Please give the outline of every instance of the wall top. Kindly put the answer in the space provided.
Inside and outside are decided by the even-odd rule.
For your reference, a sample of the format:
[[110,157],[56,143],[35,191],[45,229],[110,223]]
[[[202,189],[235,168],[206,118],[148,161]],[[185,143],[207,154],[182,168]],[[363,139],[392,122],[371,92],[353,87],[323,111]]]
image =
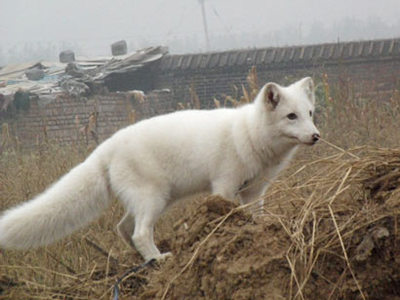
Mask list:
[[400,57],[400,38],[396,39],[389,39],[332,43],[299,46],[283,47],[273,47],[257,49],[237,50],[194,54],[174,55],[167,55],[162,58],[160,67],[162,71],[214,68],[220,68],[244,65],[256,65],[263,64],[270,65],[286,63],[295,64],[304,64],[315,63],[323,61],[354,60],[377,58],[385,58]]

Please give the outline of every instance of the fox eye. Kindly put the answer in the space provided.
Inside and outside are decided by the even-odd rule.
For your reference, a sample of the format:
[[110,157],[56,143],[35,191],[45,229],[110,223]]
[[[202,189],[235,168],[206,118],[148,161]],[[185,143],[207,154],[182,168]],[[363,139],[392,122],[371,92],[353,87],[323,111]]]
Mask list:
[[288,119],[293,120],[297,119],[297,115],[294,113],[289,113],[287,116]]
[[312,113],[313,114],[311,110],[309,112],[310,117],[312,117]]

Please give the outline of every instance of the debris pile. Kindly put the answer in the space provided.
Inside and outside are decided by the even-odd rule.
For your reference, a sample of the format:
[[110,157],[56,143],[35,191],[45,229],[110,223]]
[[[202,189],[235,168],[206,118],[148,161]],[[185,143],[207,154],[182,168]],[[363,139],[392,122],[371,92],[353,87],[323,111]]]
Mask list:
[[[160,59],[168,53],[168,49],[160,46],[147,48],[128,54],[120,55],[118,51],[118,56],[91,58],[75,57],[74,53],[70,51],[63,51],[60,55],[60,62],[49,62],[43,61],[39,62],[5,66],[0,69],[0,110],[3,112],[14,99],[17,92],[23,92],[40,98],[44,95],[47,99],[50,97],[55,99],[60,93],[66,93],[75,96],[86,96],[94,92],[98,91],[101,87],[105,87],[106,80],[116,74],[130,74],[139,71],[144,67]],[[117,47],[122,47],[118,43]]]

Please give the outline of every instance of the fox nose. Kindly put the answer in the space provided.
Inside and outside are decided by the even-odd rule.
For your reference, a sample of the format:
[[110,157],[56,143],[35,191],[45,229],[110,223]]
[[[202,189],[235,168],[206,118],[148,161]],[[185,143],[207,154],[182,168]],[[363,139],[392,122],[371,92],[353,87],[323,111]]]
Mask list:
[[312,139],[313,143],[315,143],[320,139],[320,135],[321,134],[315,133],[312,135]]

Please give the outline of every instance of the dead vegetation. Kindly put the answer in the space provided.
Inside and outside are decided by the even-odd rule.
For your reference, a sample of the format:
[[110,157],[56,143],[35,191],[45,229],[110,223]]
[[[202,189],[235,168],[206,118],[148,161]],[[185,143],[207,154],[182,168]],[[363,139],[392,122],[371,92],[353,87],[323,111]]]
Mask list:
[[400,209],[400,150],[358,148],[345,153],[339,153],[306,163],[298,162],[285,177],[274,184],[267,197],[263,215],[253,220],[245,209],[217,197],[208,197],[195,208],[174,230],[174,237],[167,242],[175,257],[147,275],[149,282],[143,290],[135,292],[139,299],[155,298],[160,299],[393,299],[399,295],[400,274],[398,274],[399,262],[397,219]]
[[[0,299],[109,299],[113,297],[113,287],[116,280],[123,278],[119,285],[121,299],[376,299],[400,299],[400,255],[398,221],[400,210],[400,132],[399,127],[400,99],[396,91],[388,102],[343,96],[323,80],[317,87],[317,94],[320,101],[318,123],[325,140],[313,148],[304,148],[287,171],[271,187],[267,195],[263,214],[254,220],[245,209],[218,197],[200,196],[190,203],[179,203],[157,224],[156,239],[161,250],[171,250],[175,256],[159,266],[150,266],[123,276],[128,270],[142,262],[140,256],[126,247],[116,235],[114,228],[122,213],[121,207],[115,202],[99,221],[54,245],[24,252],[2,251],[0,255]],[[47,143],[29,154],[23,154],[15,147],[6,147],[0,158],[0,189],[1,209],[29,199],[89,154],[84,148],[75,147],[61,148]],[[251,86],[235,104],[251,99],[254,95],[256,73],[254,72]],[[219,103],[226,103],[226,99],[218,99]]]

